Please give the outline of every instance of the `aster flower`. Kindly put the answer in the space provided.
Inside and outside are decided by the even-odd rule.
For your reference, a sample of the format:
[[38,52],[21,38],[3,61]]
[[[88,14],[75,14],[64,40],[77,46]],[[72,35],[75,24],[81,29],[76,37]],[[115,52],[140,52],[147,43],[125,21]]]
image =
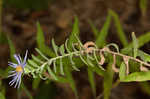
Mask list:
[[16,60],[18,64],[10,62],[8,62],[8,65],[16,69],[12,71],[9,71],[10,75],[7,77],[12,77],[13,78],[9,83],[10,87],[11,86],[15,84],[14,88],[17,88],[15,87],[19,88],[21,83],[21,78],[23,71],[24,73],[24,68],[26,65],[27,55],[28,51],[27,50],[23,61],[22,60],[19,54],[18,55],[16,54],[15,53],[14,57]]

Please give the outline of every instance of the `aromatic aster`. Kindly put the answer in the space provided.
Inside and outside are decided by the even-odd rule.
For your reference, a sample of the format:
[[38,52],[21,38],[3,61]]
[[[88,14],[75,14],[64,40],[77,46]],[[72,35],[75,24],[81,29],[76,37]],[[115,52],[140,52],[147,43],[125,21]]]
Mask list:
[[23,71],[24,73],[24,68],[26,65],[26,63],[28,51],[27,50],[23,61],[22,60],[22,59],[19,54],[17,55],[18,54],[14,54],[14,58],[16,59],[17,63],[17,64],[12,62],[8,62],[8,65],[14,68],[16,69],[8,72],[11,74],[7,77],[12,77],[12,79],[9,83],[10,86],[14,85],[14,88],[17,88],[15,87],[19,88],[21,83],[21,78]]

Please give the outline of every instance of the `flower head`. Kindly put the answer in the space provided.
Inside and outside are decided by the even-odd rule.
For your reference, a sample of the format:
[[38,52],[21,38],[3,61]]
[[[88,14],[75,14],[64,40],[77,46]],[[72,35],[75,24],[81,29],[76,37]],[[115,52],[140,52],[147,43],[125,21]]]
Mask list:
[[15,60],[16,58],[17,64],[16,63],[8,62],[8,65],[14,68],[15,68],[15,70],[8,72],[11,73],[8,77],[12,77],[13,79],[9,82],[10,86],[14,85],[15,84],[14,88],[18,87],[19,89],[21,82],[21,78],[23,71],[24,73],[24,68],[26,65],[27,55],[28,51],[27,50],[23,61],[22,60],[19,54],[17,55],[16,53],[14,56]]

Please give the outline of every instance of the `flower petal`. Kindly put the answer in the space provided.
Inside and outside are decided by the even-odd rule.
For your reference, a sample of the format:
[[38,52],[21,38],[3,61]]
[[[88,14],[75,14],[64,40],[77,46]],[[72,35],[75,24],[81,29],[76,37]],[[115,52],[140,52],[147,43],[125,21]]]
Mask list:
[[18,77],[18,75],[14,76],[13,81],[12,79],[9,83],[11,87],[16,81]]
[[17,64],[10,62],[8,62],[8,65],[14,68],[18,67],[17,66]]
[[18,75],[16,74],[18,73],[14,73],[10,75],[8,75],[8,78],[14,76]]
[[28,51],[27,49],[24,59],[23,64],[22,63],[23,69],[26,65],[26,63]]
[[16,53],[14,56],[15,60],[16,59],[19,65],[20,63],[21,65],[21,61],[18,55]]
[[18,75],[18,77],[16,81],[16,83],[14,87],[15,89],[19,83],[19,82],[21,79],[21,73],[22,75],[21,71]]

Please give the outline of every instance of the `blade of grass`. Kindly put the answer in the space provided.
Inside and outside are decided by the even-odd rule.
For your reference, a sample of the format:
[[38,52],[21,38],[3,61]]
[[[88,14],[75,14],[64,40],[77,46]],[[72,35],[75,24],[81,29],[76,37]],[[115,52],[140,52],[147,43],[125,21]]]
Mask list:
[[116,29],[117,27],[117,32],[120,40],[124,47],[126,47],[128,44],[128,42],[125,34],[122,27],[118,16],[113,10],[109,10],[110,15],[113,17],[115,23]]
[[111,20],[111,16],[109,13],[106,19],[106,23],[105,21],[104,25],[101,30],[98,34],[98,35],[95,42],[97,43],[95,44],[99,47],[103,47],[105,45],[106,39],[108,32]]
[[87,68],[88,73],[88,77],[90,85],[92,89],[92,91],[94,95],[95,98],[96,96],[96,88],[95,81],[94,72],[89,68]]
[[51,57],[55,57],[55,55],[53,51],[52,52],[52,48],[51,50],[46,44],[45,46],[45,41],[44,34],[38,21],[37,23],[37,34],[36,38],[38,47],[42,52]]
[[72,43],[76,43],[77,42],[77,38],[76,40],[75,36],[79,37],[79,32],[80,34],[79,27],[79,22],[77,16],[75,16],[75,18],[72,31],[69,37],[68,44],[68,48],[71,49],[72,49]]
[[109,63],[107,68],[106,73],[104,76],[104,80],[103,84],[104,90],[104,99],[109,99],[111,90],[112,88],[113,78],[114,72],[112,70],[112,65],[111,64],[113,63]]

